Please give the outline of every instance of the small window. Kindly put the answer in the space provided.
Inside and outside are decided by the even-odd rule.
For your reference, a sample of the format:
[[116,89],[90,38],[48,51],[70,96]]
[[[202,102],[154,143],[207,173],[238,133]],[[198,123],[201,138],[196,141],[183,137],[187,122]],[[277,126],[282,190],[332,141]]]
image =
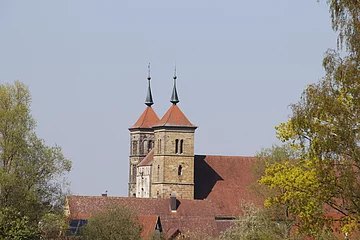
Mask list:
[[148,141],[146,140],[144,140],[142,145],[142,149],[140,150],[140,154],[146,154],[147,153]]
[[137,169],[136,165],[133,165],[132,168],[132,177],[131,175],[132,182],[136,182]]
[[148,151],[149,153],[152,148],[153,148],[153,144],[152,140],[149,140],[148,143]]
[[184,153],[183,152],[183,140],[180,140],[180,154]]
[[161,139],[158,139],[158,144],[157,148],[158,150],[157,151],[159,155],[161,152]]
[[182,174],[182,167],[183,166],[179,165],[178,170],[178,176],[181,176]]
[[157,172],[157,176],[158,180],[157,180],[159,183],[160,179],[160,165],[158,165]]
[[178,147],[179,141],[177,138],[175,141],[175,153],[178,154]]

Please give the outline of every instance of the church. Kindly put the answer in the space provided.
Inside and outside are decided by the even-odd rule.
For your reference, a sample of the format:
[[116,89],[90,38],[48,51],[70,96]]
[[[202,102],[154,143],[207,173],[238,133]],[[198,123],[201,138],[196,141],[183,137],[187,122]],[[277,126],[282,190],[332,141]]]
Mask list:
[[129,128],[130,134],[130,144],[128,197],[97,196],[67,196],[66,211],[70,221],[70,227],[73,234],[77,233],[80,226],[86,223],[90,217],[100,211],[112,206],[121,205],[131,208],[138,214],[139,220],[143,227],[142,237],[149,240],[157,232],[162,232],[167,239],[174,239],[180,235],[187,236],[194,234],[205,236],[217,236],[232,225],[237,216],[241,214],[240,202],[245,201],[261,205],[264,199],[251,189],[256,181],[253,174],[256,158],[248,156],[229,156],[195,155],[194,150],[194,137],[197,126],[191,123],[179,107],[179,99],[176,84],[177,77],[175,72],[173,79],[174,83],[170,101],[171,105],[165,115],[160,119],[153,109],[153,100],[150,83],[151,79],[149,69],[147,94],[145,102],[146,107],[134,125]]
[[197,127],[190,122],[178,106],[179,100],[176,87],[176,73],[174,76],[174,84],[171,99],[170,101],[172,105],[160,120],[152,108],[153,102],[150,84],[151,77],[149,73],[148,80],[148,91],[145,103],[147,106],[143,113],[133,126],[129,128],[131,141],[130,158],[129,189],[129,196],[165,198],[173,194],[184,199],[194,199],[194,134]]

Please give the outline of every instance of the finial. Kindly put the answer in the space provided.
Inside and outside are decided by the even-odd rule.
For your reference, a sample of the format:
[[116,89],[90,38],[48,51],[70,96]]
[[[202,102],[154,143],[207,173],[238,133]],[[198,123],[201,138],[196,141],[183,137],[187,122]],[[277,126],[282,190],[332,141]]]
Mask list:
[[174,75],[173,80],[174,78],[174,83],[173,90],[170,102],[174,104],[175,106],[179,101],[176,87],[176,81],[177,77],[176,72],[176,67],[175,65]]
[[147,79],[150,80],[151,80],[150,69],[150,62],[148,65],[148,75]]
[[148,65],[148,78],[147,76],[148,82],[148,89],[146,98],[145,103],[148,107],[150,107],[154,104],[152,96],[150,82],[151,78],[150,73],[150,62]]

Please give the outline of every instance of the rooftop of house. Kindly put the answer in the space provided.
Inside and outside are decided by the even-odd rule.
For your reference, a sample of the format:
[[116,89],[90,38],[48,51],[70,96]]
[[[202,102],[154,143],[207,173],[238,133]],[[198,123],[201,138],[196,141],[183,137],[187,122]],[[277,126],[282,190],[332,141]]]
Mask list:
[[151,239],[152,236],[156,227],[156,223],[157,224],[159,220],[159,216],[155,215],[157,216],[138,216],[139,222],[142,226],[141,237],[143,238],[147,238]]
[[[195,155],[195,200],[181,199],[177,199],[177,212],[172,212],[170,208],[170,199],[154,198],[138,198],[122,197],[100,196],[69,196],[68,200],[69,214],[71,219],[87,219],[99,211],[115,205],[122,205],[134,209],[139,216],[160,216],[163,231],[167,233],[171,229],[177,229],[184,233],[196,231],[212,235],[216,235],[230,226],[231,221],[227,221],[241,214],[240,201],[242,200],[261,203],[262,199],[249,186],[256,181],[253,174],[253,168],[257,158],[251,157],[229,156],[217,156]],[[151,158],[150,151],[148,160]]]
[[259,195],[254,187],[256,183],[255,170],[258,161],[256,157],[238,156],[223,156],[201,155],[195,155],[195,172],[194,181],[195,185],[194,194],[194,199],[205,199],[216,205],[218,210],[218,215],[227,216],[236,216],[241,213],[239,201],[242,199],[248,202],[251,202],[259,206],[263,204],[264,198]]

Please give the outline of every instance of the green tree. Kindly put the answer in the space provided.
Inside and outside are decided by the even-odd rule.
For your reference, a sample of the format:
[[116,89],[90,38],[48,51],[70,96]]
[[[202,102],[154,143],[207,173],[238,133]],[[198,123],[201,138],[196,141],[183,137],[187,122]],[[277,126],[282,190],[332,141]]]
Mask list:
[[14,209],[6,208],[2,208],[0,211],[0,225],[1,239],[8,240],[17,240],[33,238],[36,236],[36,233],[29,227],[28,222],[29,221],[28,217],[22,215],[21,213]]
[[[292,148],[300,153],[298,161],[289,161],[269,163],[265,175],[259,182],[274,190],[276,194],[266,201],[266,205],[281,204],[287,206],[290,213],[297,217],[299,227],[299,231],[307,235],[318,237],[325,231],[332,232],[335,226],[339,226],[344,234],[349,234],[359,228],[360,214],[360,96],[360,0],[328,0],[331,16],[333,29],[338,33],[339,48],[345,45],[345,56],[341,56],[336,50],[327,50],[323,63],[326,74],[319,82],[308,86],[303,93],[299,102],[292,105],[292,115],[288,121],[276,127],[279,139],[290,144]],[[339,214],[335,218],[331,212]]]
[[131,210],[127,208],[120,206],[116,206],[118,207],[113,207],[98,213],[90,218],[87,225],[83,227],[82,232],[83,238],[87,240],[96,240],[100,239],[107,240],[140,240],[142,227],[139,222],[136,214]]
[[[39,224],[47,214],[53,214],[60,215],[64,213],[63,209],[64,199],[63,186],[65,182],[63,176],[71,169],[71,162],[62,155],[60,146],[50,147],[45,144],[43,140],[37,137],[35,131],[35,121],[30,112],[31,95],[27,87],[16,80],[14,84],[0,84],[0,209],[2,220],[9,226],[16,226],[16,228],[3,228],[0,234],[0,238],[12,238],[16,239],[17,234],[23,239],[39,239],[40,235]],[[7,214],[10,210],[18,217],[14,219],[11,214]],[[23,236],[30,229],[29,235]]]
[[348,52],[350,57],[357,58],[359,61],[360,47],[360,18],[359,20],[360,12],[360,4],[359,0],[326,0],[329,6],[329,10],[332,22],[332,27],[334,31],[338,33],[338,48],[342,48],[345,44],[345,48]]
[[242,215],[237,218],[234,225],[229,228],[222,233],[220,237],[221,240],[261,240],[290,239],[289,230],[290,230],[289,226],[286,222],[273,220],[273,218],[266,209],[261,209],[257,207],[250,203],[241,202],[240,205],[242,211]]

